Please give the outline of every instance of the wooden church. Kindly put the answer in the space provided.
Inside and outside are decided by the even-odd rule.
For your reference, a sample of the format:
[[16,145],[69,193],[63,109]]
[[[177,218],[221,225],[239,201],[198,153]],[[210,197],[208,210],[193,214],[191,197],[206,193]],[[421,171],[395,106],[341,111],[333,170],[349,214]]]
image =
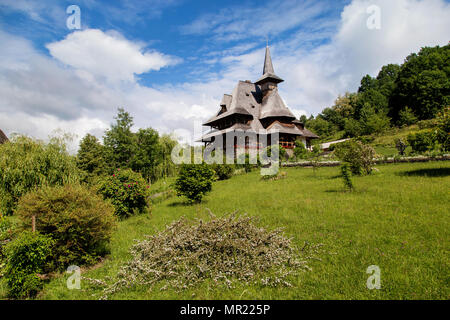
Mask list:
[[270,144],[270,134],[279,131],[279,144],[291,154],[297,140],[302,141],[308,149],[311,148],[311,140],[319,137],[303,127],[305,125],[299,121],[286,106],[278,92],[278,84],[285,81],[275,74],[269,49],[267,45],[262,77],[254,83],[250,81],[240,81],[234,89],[231,95],[225,93],[220,104],[220,110],[202,125],[211,127],[211,130],[202,136],[201,141],[207,145],[213,143],[221,135],[223,139],[223,145],[226,146],[226,136],[230,137],[237,132],[251,133],[257,136],[256,143],[251,143],[248,138],[243,142],[236,139],[233,144],[235,148],[259,148],[264,147],[263,138]]

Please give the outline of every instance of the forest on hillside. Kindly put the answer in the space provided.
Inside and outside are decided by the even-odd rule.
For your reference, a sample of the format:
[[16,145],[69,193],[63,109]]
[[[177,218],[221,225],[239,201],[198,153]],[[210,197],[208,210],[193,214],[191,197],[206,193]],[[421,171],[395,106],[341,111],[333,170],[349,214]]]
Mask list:
[[422,48],[419,53],[411,53],[401,65],[395,64],[390,64],[383,66],[376,77],[367,75],[362,78],[358,91],[352,93],[348,92],[337,98],[333,106],[325,108],[322,112],[315,117],[302,116],[300,120],[310,129],[320,136],[322,141],[350,137],[357,137],[363,135],[378,134],[389,128],[406,126],[422,122],[432,121],[445,107],[450,105],[450,45],[445,46],[427,47]]

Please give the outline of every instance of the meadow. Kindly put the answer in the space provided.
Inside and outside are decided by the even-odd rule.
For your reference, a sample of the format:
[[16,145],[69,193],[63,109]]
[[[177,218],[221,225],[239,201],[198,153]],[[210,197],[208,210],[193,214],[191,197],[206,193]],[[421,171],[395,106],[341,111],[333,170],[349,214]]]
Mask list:
[[[85,277],[113,281],[120,267],[130,258],[129,248],[134,242],[163,229],[168,224],[181,217],[208,219],[208,209],[218,216],[237,211],[256,217],[258,225],[271,229],[281,227],[299,248],[306,243],[323,244],[319,259],[310,262],[311,270],[289,279],[294,287],[237,286],[231,289],[215,287],[209,280],[194,288],[180,291],[170,289],[162,291],[160,286],[131,288],[113,295],[113,299],[450,299],[449,280],[450,164],[446,162],[431,162],[416,164],[399,164],[379,165],[374,175],[353,178],[356,190],[352,192],[345,191],[337,168],[320,168],[316,172],[308,168],[285,168],[286,178],[274,181],[263,181],[257,170],[249,174],[234,176],[229,180],[215,182],[212,191],[201,204],[187,205],[182,198],[174,197],[155,203],[151,215],[139,215],[120,222],[112,240],[112,252],[103,262],[93,268],[82,270]],[[45,285],[37,299],[98,299],[102,289],[82,280],[80,290],[70,290],[65,286],[69,274],[61,274]],[[378,265],[381,270],[381,289],[368,290],[365,284],[369,276],[366,272],[369,265]],[[0,297],[5,295],[5,285],[0,280]]]

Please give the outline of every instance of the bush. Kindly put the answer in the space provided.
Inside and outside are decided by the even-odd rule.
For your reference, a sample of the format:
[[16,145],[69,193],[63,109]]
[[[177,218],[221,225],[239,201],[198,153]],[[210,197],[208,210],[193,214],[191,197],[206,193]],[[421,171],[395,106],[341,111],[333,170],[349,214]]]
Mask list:
[[114,210],[112,206],[91,190],[78,185],[66,185],[62,187],[45,187],[26,195],[19,201],[17,213],[22,223],[22,229],[30,230],[31,226],[32,216],[35,216],[36,224],[36,230],[45,235],[51,236],[55,241],[55,247],[52,253],[52,268],[61,270],[71,264],[81,265],[95,263],[99,257],[105,255],[108,251],[108,246],[115,223]]
[[58,141],[54,140],[48,144],[26,137],[20,136],[13,139],[11,142],[0,145],[0,211],[7,215],[11,215],[16,207],[19,198],[28,192],[37,188],[43,185],[61,185],[72,182],[78,182],[80,178],[80,171],[77,169],[75,159],[66,152],[65,145]]
[[414,152],[418,152],[420,153],[428,151],[434,149],[436,140],[436,136],[434,132],[429,130],[423,130],[416,133],[412,133],[407,136],[407,139],[409,144]]
[[443,151],[450,151],[450,106],[448,106],[443,109],[438,115],[436,121],[437,128],[436,135],[437,141],[440,143],[442,152]]
[[422,120],[417,122],[418,127],[422,130],[425,129],[430,129],[436,127],[436,120],[434,119],[431,119],[427,120]]
[[48,258],[54,245],[54,241],[49,237],[38,233],[24,232],[6,247],[7,261],[5,277],[8,288],[8,293],[11,297],[20,298],[34,297],[42,288],[43,283],[38,274],[45,272]]
[[115,173],[101,181],[98,192],[103,195],[104,199],[110,200],[114,207],[116,215],[121,218],[126,218],[134,214],[143,213],[150,205],[147,200],[148,198],[148,189],[149,187],[143,178],[140,173],[134,172],[130,169],[123,170],[117,169]]
[[335,155],[343,162],[349,163],[351,171],[354,175],[370,174],[372,170],[373,163],[373,159],[375,155],[375,151],[371,146],[363,144],[359,141],[350,140],[338,144],[335,148]]
[[405,109],[401,110],[399,113],[399,125],[404,126],[409,126],[413,124],[417,123],[418,120],[413,111],[409,107],[405,107]]
[[222,164],[212,164],[211,167],[214,171],[216,175],[217,180],[226,180],[232,177],[234,171],[234,167],[232,165],[226,164],[225,162]]
[[174,187],[176,191],[178,196],[183,196],[188,197],[189,201],[196,202],[200,202],[205,194],[211,191],[215,173],[208,165],[204,164],[183,164],[180,168],[179,174],[176,180]]
[[294,155],[296,159],[306,159],[308,155],[308,151],[302,141],[296,140],[295,142]]

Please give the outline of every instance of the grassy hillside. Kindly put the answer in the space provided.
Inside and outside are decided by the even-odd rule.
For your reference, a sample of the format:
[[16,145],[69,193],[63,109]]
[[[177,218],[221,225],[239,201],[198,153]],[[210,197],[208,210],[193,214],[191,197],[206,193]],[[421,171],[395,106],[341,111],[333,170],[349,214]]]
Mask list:
[[[182,199],[174,197],[154,205],[152,215],[135,216],[121,223],[113,238],[111,255],[104,263],[89,271],[82,272],[84,276],[101,279],[108,277],[114,278],[119,268],[130,256],[128,251],[135,239],[143,239],[145,234],[152,234],[162,229],[172,221],[183,216],[190,218],[208,218],[206,207],[219,216],[237,210],[259,218],[259,225],[270,228],[283,227],[287,235],[293,238],[294,243],[301,247],[305,241],[325,244],[319,260],[311,262],[312,270],[292,279],[293,288],[270,288],[258,286],[242,287],[231,289],[215,288],[208,281],[196,288],[178,292],[172,290],[162,291],[157,288],[149,290],[145,287],[135,288],[114,295],[113,299],[450,299],[450,293],[448,281],[449,269],[450,165],[447,161],[434,163],[383,165],[378,166],[379,172],[374,175],[354,178],[356,189],[353,193],[345,192],[337,168],[320,168],[315,175],[310,168],[286,168],[287,178],[275,181],[262,181],[257,171],[215,183],[212,191],[201,205],[186,205]],[[40,299],[97,299],[101,291],[82,280],[82,290],[69,290],[65,287],[68,275],[63,274],[46,285]],[[371,265],[378,265],[381,269],[382,290],[367,290],[366,285],[366,268]],[[5,295],[4,283],[0,282],[0,297]]]

